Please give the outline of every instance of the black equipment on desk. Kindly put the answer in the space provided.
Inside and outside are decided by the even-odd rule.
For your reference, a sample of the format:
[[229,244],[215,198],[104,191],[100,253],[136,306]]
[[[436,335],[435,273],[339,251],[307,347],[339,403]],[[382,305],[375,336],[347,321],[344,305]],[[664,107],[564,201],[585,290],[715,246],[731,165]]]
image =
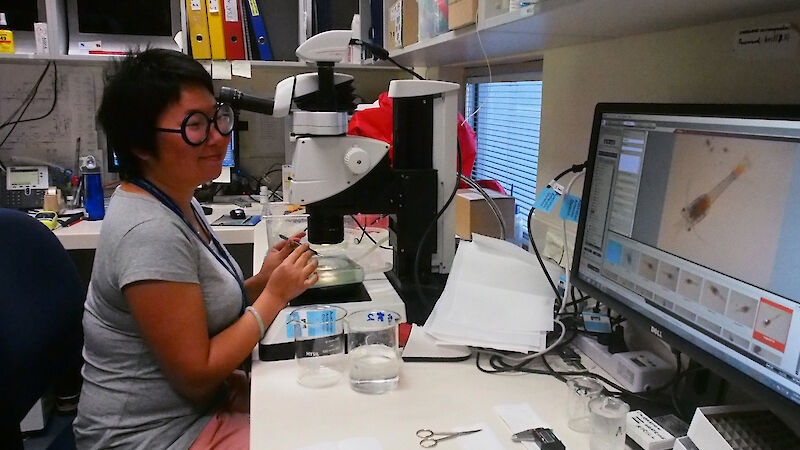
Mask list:
[[571,277],[574,286],[625,316],[629,321],[643,323],[657,336],[743,389],[795,429],[800,428],[800,293],[797,259],[800,237],[800,105],[778,105],[597,104],[595,112]]
[[44,203],[44,198],[49,184],[48,171],[46,166],[13,166],[7,168],[6,176],[2,186],[2,196],[0,199],[0,205],[6,208],[24,210],[38,208],[42,208]]
[[[390,84],[389,93],[393,100],[393,152],[391,162],[388,153],[368,153],[378,145],[388,150],[388,145],[375,139],[358,138],[373,142],[351,151],[345,127],[338,128],[353,108],[351,80],[333,71],[333,63],[320,60],[315,74],[305,74],[285,80],[276,88],[274,114],[288,114],[291,105],[296,105],[293,135],[297,138],[291,166],[284,173],[290,173],[283,199],[305,205],[308,215],[308,241],[315,244],[332,244],[342,242],[344,234],[344,217],[357,213],[389,215],[390,242],[393,249],[393,268],[386,275],[405,303],[409,323],[424,323],[442,290],[455,252],[454,209],[443,207],[455,193],[457,152],[456,137],[457,85],[443,82],[410,80],[395,80]],[[270,104],[267,100],[246,97],[225,90],[226,98],[243,109],[260,111]],[[340,161],[331,161],[315,152],[317,148],[326,148],[325,155],[331,155],[335,151],[347,152]],[[365,171],[357,170],[346,164],[367,164]],[[363,155],[351,160],[349,151]],[[291,102],[281,94],[291,92]],[[348,170],[359,175],[351,179]],[[330,165],[320,168],[322,160]],[[313,158],[317,164],[306,164]]]

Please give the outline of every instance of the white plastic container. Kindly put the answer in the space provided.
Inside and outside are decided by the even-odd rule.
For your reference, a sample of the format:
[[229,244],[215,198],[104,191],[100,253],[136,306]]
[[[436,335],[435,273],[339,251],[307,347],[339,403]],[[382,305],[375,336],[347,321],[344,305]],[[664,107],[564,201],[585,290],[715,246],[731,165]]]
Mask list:
[[[500,15],[510,12],[509,11],[510,4],[509,0],[479,0],[479,12],[478,16],[481,21]],[[517,9],[519,9],[519,0],[515,2]]]

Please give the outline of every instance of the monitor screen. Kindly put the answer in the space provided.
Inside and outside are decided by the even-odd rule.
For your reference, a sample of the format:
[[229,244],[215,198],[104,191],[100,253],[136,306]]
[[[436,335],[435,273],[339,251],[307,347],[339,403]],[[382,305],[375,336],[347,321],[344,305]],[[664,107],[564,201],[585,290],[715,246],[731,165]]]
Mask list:
[[77,8],[79,20],[79,32],[84,33],[93,33],[147,36],[172,36],[172,31],[170,15],[170,2],[161,0],[151,0],[131,2],[111,2],[104,0],[77,0]]
[[35,22],[45,22],[44,5],[39,5],[40,1],[2,1],[0,4],[0,12],[5,13],[7,25],[1,27],[14,31],[33,31]]
[[[238,166],[238,133],[235,129],[234,132],[230,135],[230,139],[222,165],[225,168],[230,168]],[[107,171],[115,173],[119,171],[119,163],[118,158],[114,150],[109,141],[107,141]]]
[[572,274],[577,286],[587,289],[595,297],[651,324],[653,333],[662,335],[737,381],[750,382],[778,399],[779,409],[800,410],[800,278],[797,274],[797,257],[800,244],[800,108],[733,105],[647,105],[599,104],[596,109]]
[[111,55],[120,55],[133,50],[148,48],[164,48],[180,50],[175,38],[181,28],[181,16],[180,3],[175,1],[151,0],[135,2],[111,2],[96,0],[65,0],[69,39],[68,54]]
[[238,153],[238,137],[235,131],[230,135],[230,140],[227,148],[225,157],[222,163],[223,167],[234,167],[237,165]]

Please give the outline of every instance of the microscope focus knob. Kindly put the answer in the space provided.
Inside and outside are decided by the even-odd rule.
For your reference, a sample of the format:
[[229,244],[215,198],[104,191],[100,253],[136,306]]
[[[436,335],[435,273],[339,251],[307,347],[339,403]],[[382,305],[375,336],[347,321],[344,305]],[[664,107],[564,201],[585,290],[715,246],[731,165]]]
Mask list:
[[369,170],[370,166],[369,154],[364,150],[357,147],[353,147],[346,152],[344,159],[345,164],[352,173],[357,174],[363,174]]

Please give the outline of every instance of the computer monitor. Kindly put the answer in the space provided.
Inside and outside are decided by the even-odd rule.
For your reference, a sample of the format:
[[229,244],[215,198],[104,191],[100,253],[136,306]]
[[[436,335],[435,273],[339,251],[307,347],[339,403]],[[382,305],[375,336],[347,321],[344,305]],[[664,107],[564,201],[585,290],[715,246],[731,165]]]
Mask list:
[[794,426],[800,426],[800,225],[800,106],[598,104],[595,112],[572,275],[575,286],[626,316],[630,320],[648,324],[651,332],[736,384]]
[[215,183],[231,183],[231,171],[235,170],[239,163],[239,150],[238,133],[235,129],[230,136],[230,140],[227,149],[225,157],[222,164],[222,171],[218,177],[212,181]]
[[69,54],[120,55],[132,50],[153,47],[180,50],[174,38],[181,29],[180,2],[172,0],[145,0],[133,2],[113,2],[102,0],[66,0],[66,5],[69,34]]
[[[238,133],[235,129],[230,136],[230,139],[222,165],[223,167],[220,176],[212,181],[219,183],[229,183],[231,180],[231,171],[238,167],[239,161],[239,152]],[[114,173],[119,172],[119,163],[118,158],[111,144],[107,141],[106,157],[107,165],[107,171]]]

